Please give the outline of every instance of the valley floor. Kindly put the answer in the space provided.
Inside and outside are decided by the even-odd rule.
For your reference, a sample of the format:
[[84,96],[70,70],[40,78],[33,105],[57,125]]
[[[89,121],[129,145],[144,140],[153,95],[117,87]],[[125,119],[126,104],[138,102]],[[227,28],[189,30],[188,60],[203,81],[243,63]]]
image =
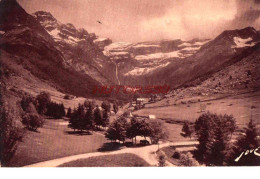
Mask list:
[[26,135],[22,142],[19,145],[16,153],[12,159],[9,164],[10,167],[19,167],[31,164],[53,159],[68,156],[92,152],[96,152],[103,144],[107,142],[106,138],[102,135],[95,133],[91,135],[85,135],[73,134],[73,131],[67,127],[67,123],[64,123],[64,120],[46,120],[44,127],[37,130],[40,132],[35,132],[27,131]]
[[185,120],[193,122],[203,113],[201,110],[201,105],[205,105],[206,107],[205,111],[208,111],[219,114],[227,114],[232,115],[236,118],[237,125],[242,127],[248,123],[251,117],[259,126],[260,122],[260,114],[259,110],[260,106],[259,102],[260,98],[260,91],[256,91],[258,92],[249,93],[222,98],[216,99],[204,100],[200,102],[191,103],[187,102],[178,104],[167,104],[170,99],[164,99],[160,101],[146,105],[145,108],[134,112],[134,114],[141,116],[155,115],[157,118],[166,120],[168,119],[172,119],[176,121],[185,121]]
[[[103,134],[96,132],[82,135],[75,133],[67,127],[68,121],[61,119],[47,119],[43,128],[40,128],[38,132],[34,132],[28,131],[23,141],[19,145],[17,152],[9,164],[9,166],[14,167],[28,166],[31,167],[49,167],[63,165],[64,163],[71,162],[81,159],[88,159],[92,157],[122,154],[133,154],[142,159],[150,165],[153,166],[158,164],[158,160],[155,155],[155,153],[158,149],[158,145],[152,145],[144,147],[133,147],[121,148],[117,150],[109,152],[105,152],[100,150],[105,144],[109,143]],[[220,99],[201,101],[202,102],[171,105],[165,105],[165,99],[146,105],[144,109],[138,110],[132,113],[141,116],[147,116],[151,114],[156,115],[157,119],[164,121],[165,126],[169,132],[169,137],[168,141],[161,145],[160,148],[175,145],[184,145],[190,150],[196,143],[194,138],[185,138],[180,135],[183,121],[188,120],[194,122],[202,113],[200,110],[201,103],[207,105],[206,110],[220,114],[232,114],[236,118],[238,126],[242,127],[247,123],[251,116],[259,124],[259,106],[258,102],[260,97],[260,92],[254,92],[256,93],[243,94]],[[115,118],[123,114],[127,109],[126,105],[115,115],[110,117]]]

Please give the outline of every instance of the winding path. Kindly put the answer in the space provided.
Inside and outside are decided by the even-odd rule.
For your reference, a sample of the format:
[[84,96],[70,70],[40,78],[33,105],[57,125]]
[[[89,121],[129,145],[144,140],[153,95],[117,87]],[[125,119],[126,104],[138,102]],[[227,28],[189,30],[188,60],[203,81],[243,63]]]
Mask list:
[[[134,154],[140,157],[146,161],[146,162],[152,166],[157,166],[158,164],[155,153],[158,149],[158,145],[152,145],[148,146],[135,148],[126,148],[119,150],[111,152],[98,152],[83,154],[75,155],[61,158],[47,161],[34,164],[25,166],[23,167],[57,167],[65,163],[73,161],[80,159],[84,159],[92,157],[108,155],[113,155],[118,154],[129,153]],[[161,144],[160,143],[160,148],[170,146],[176,146],[174,147],[182,146],[182,147],[187,145],[188,146],[195,145],[198,143],[195,141],[189,141],[187,142],[179,142],[173,143],[169,142]],[[168,166],[173,166],[168,162],[167,161]]]

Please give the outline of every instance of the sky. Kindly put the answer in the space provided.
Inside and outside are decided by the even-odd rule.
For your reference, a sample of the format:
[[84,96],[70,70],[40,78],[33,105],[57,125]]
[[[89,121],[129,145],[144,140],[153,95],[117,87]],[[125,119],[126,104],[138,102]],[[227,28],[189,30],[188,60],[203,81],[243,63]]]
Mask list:
[[[84,28],[89,32],[94,32],[100,37],[107,37],[115,41],[136,42],[169,39],[178,39],[189,40],[195,38],[214,38],[224,30],[239,29],[249,26],[252,26],[260,31],[260,0],[17,0],[28,13],[32,13],[41,10],[49,12],[61,23],[71,23],[78,28]],[[99,20],[102,24],[98,23]]]

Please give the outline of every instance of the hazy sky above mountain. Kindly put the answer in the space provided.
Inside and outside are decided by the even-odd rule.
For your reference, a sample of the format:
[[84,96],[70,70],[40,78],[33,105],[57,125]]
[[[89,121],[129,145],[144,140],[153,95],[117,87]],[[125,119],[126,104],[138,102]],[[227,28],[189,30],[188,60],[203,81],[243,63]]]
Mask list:
[[[252,26],[259,30],[260,28],[260,0],[17,0],[29,14],[39,10],[51,12],[56,19],[63,23],[72,23],[78,28],[84,27],[89,32],[93,32],[102,37],[108,37],[115,41],[127,41],[131,42],[156,40],[165,39],[172,39],[213,38],[224,30],[231,29],[242,28],[248,26]],[[103,22],[99,24],[97,21]]]

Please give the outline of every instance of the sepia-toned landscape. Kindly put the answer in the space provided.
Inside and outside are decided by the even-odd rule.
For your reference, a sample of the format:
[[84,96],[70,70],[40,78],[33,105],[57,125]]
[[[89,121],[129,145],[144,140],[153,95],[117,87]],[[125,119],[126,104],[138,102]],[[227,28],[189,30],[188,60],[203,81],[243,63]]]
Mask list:
[[142,0],[106,1],[99,0],[95,2],[86,0],[74,1],[45,1],[41,3],[22,0],[0,0],[0,155],[1,167],[133,167],[256,166],[260,166],[260,4],[259,0],[205,1],[152,1]]

